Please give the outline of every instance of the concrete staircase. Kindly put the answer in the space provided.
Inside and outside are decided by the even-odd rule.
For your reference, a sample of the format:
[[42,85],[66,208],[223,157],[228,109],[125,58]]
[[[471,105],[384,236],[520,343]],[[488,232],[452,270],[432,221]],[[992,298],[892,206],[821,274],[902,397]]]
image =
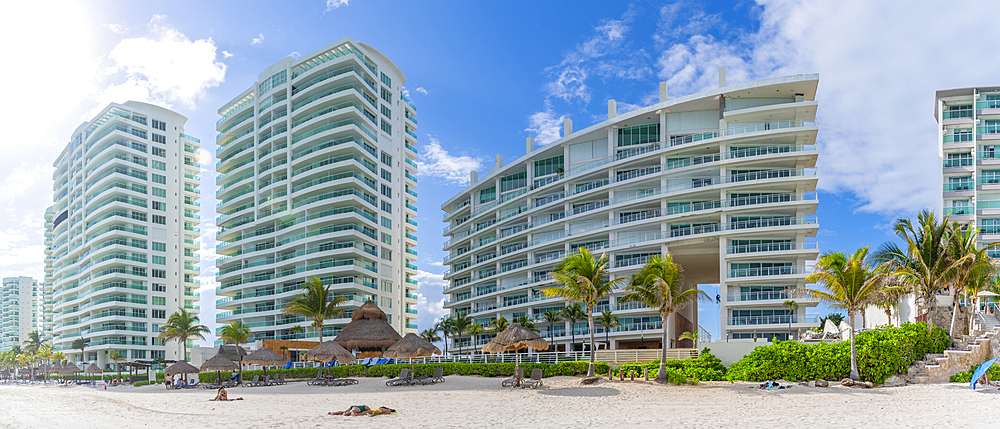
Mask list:
[[[951,376],[960,372],[968,371],[971,366],[978,365],[990,358],[992,354],[991,341],[997,341],[1000,334],[1000,323],[995,326],[986,328],[985,334],[978,336],[967,335],[955,340],[952,349],[945,350],[943,354],[928,354],[921,360],[914,363],[903,377],[908,384],[944,383],[949,381]],[[997,320],[991,317],[986,320],[992,319]]]

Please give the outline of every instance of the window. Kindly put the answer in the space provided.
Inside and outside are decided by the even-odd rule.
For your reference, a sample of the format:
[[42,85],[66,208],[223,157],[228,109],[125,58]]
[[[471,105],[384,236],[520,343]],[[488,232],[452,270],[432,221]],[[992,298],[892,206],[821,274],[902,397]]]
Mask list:
[[153,309],[151,313],[152,318],[157,319],[166,319],[166,312],[165,310],[161,310]]
[[154,269],[152,271],[152,277],[157,278],[166,278],[166,270]]
[[393,286],[392,282],[388,280],[382,280],[381,283],[381,290],[387,292],[392,292]]
[[387,228],[392,228],[392,225],[391,220],[385,217],[381,217],[381,226]]
[[156,214],[152,215],[152,222],[158,224],[165,225],[166,223],[166,217],[161,215],[154,215]]
[[526,172],[522,172],[507,176],[501,178],[501,192],[505,192],[516,189],[521,188],[526,186]]
[[163,162],[155,160],[152,160],[152,166],[153,168],[161,171],[165,171],[166,169],[166,164]]
[[381,236],[381,241],[386,244],[392,244],[392,237],[391,235],[386,233],[382,233]]
[[391,167],[392,165],[392,157],[384,152],[381,152],[381,162]]
[[555,157],[537,161],[535,163],[535,177],[540,177],[556,173],[563,169],[564,161],[564,156],[560,155]]
[[384,169],[381,169],[381,176],[384,180],[392,182],[392,173]]
[[148,219],[146,213],[133,211],[132,213],[131,211],[131,218],[140,221],[144,222]]
[[165,252],[166,251],[166,247],[165,243],[153,242],[152,243],[152,250],[157,251]]
[[165,211],[166,209],[166,203],[162,202],[154,201],[152,201],[152,209],[161,211]]
[[632,127],[624,128],[618,130],[618,147],[644,144],[660,141],[660,126],[658,122],[654,124],[642,125]]
[[166,123],[155,119],[153,119],[151,123],[152,128],[157,129],[162,131],[166,131]]
[[165,184],[166,182],[166,178],[165,176],[153,173],[152,176],[152,181],[156,183]]
[[381,250],[381,255],[382,259],[390,261],[392,260],[392,253],[391,249],[383,248]]
[[152,133],[152,137],[151,140],[157,143],[166,144],[166,136],[154,133]]
[[387,106],[383,105],[381,105],[381,113],[386,117],[389,119],[392,119],[392,113],[391,109]]
[[382,131],[388,134],[392,134],[392,128],[390,124],[384,120],[381,120],[381,124],[380,126]]
[[157,147],[152,147],[152,154],[158,156],[162,157],[166,157],[166,149]]
[[391,213],[392,213],[392,208],[391,204],[385,201],[381,201],[381,209],[386,212]]
[[166,292],[166,285],[164,284],[153,283],[152,286],[152,291],[155,292]]
[[381,194],[386,197],[391,198],[392,196],[392,188],[383,184],[382,186],[381,184]]
[[391,84],[391,80],[388,76],[383,73],[379,73],[381,74],[381,82],[387,86],[392,86]]
[[496,187],[494,186],[480,191],[480,198],[479,203],[481,204],[495,200],[496,196]]
[[162,265],[166,265],[166,258],[163,256],[152,255],[151,257],[152,261],[153,264]]
[[152,296],[151,299],[151,303],[154,305],[166,305],[166,299],[167,298],[163,297]]
[[381,98],[387,102],[391,104],[392,100],[392,94],[384,88],[381,88]]
[[157,188],[153,187],[155,188],[152,188],[152,192],[153,196],[160,197],[166,197],[166,193],[165,189]]
[[265,94],[274,88],[287,82],[287,71],[283,70],[273,75],[269,78],[260,83],[258,89],[258,96]]

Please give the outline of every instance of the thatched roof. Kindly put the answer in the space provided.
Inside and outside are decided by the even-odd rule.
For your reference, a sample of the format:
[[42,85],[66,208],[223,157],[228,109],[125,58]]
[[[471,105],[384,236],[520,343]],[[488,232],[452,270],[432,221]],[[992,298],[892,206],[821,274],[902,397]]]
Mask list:
[[217,354],[202,364],[199,371],[224,371],[235,370],[239,368],[239,365],[225,357]]
[[392,358],[410,358],[430,356],[434,354],[441,354],[441,350],[437,347],[415,334],[409,333],[401,340],[383,352],[383,357]]
[[247,356],[246,350],[237,345],[220,345],[216,355],[221,355],[230,360],[234,362],[238,362],[241,356],[243,357]]
[[88,374],[101,374],[104,372],[103,371],[100,367],[95,364],[97,363],[91,363],[86,369],[84,372]]
[[390,347],[402,339],[398,332],[388,324],[386,315],[373,301],[369,300],[352,313],[352,321],[342,329],[340,333],[333,341],[348,350],[373,349],[381,349]]
[[284,365],[287,361],[280,355],[265,347],[261,347],[244,358],[244,362],[248,364],[255,364],[265,366],[277,366]]
[[83,371],[73,363],[71,362],[64,367],[60,370],[59,374],[62,375],[70,375],[81,372]]
[[338,344],[334,341],[326,341],[307,351],[304,356],[307,360],[326,363],[335,359],[344,364],[351,364],[355,359],[351,352]]
[[181,374],[198,373],[199,369],[193,366],[186,361],[181,360],[175,363],[166,368],[164,371],[165,376],[172,376],[176,374]]
[[501,353],[505,351],[509,351],[518,350],[524,348],[530,348],[536,350],[547,350],[549,346],[548,342],[540,337],[539,334],[524,327],[516,323],[512,323],[503,331],[482,348],[482,352],[493,353]]

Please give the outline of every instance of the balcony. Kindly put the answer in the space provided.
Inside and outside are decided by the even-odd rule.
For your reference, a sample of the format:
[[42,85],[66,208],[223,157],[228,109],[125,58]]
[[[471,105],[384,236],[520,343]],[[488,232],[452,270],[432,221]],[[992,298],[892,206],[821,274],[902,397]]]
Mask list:
[[776,325],[801,324],[817,324],[819,321],[819,317],[815,315],[808,315],[804,316],[794,315],[773,315],[769,316],[755,316],[729,317],[727,320],[727,325],[732,326],[765,325]]
[[781,266],[763,267],[741,268],[729,268],[726,278],[766,277],[792,275],[803,275],[813,273],[813,268],[809,266],[799,265],[785,265]]

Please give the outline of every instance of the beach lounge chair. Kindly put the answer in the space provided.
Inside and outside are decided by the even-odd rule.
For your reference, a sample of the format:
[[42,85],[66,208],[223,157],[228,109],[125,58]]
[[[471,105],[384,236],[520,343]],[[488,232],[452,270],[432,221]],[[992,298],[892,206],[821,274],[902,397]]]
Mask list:
[[275,384],[282,385],[286,384],[285,377],[285,373],[280,373],[277,378],[277,380],[275,383]]
[[260,376],[259,375],[255,375],[253,379],[249,382],[244,384],[243,386],[246,387],[252,387],[258,385],[260,380]]
[[399,377],[386,381],[386,386],[395,386],[410,382],[410,378],[408,377],[409,373],[409,368],[403,368],[400,373]]
[[502,386],[505,387],[507,386],[516,387],[523,378],[524,371],[524,367],[518,367],[513,378],[507,379],[502,382]]
[[325,381],[323,377],[323,375],[324,375],[322,370],[319,370],[316,377],[312,380],[307,382],[307,385],[319,385],[324,383]]
[[440,382],[444,382],[443,371],[443,367],[436,367],[434,370],[433,376],[427,376],[419,378],[415,381],[425,385],[428,384],[435,384]]
[[197,380],[192,383],[184,386],[184,388],[194,388],[201,387],[201,385],[200,380]]
[[269,386],[273,385],[269,374],[265,374],[264,380],[259,383],[258,386]]
[[532,370],[531,379],[525,380],[522,384],[521,388],[529,388],[527,387],[535,388],[542,385],[542,378],[543,372],[541,368],[536,368]]
[[358,384],[359,382],[358,380],[349,378],[343,378],[339,379],[334,379],[329,381],[326,385],[335,386],[341,386]]

